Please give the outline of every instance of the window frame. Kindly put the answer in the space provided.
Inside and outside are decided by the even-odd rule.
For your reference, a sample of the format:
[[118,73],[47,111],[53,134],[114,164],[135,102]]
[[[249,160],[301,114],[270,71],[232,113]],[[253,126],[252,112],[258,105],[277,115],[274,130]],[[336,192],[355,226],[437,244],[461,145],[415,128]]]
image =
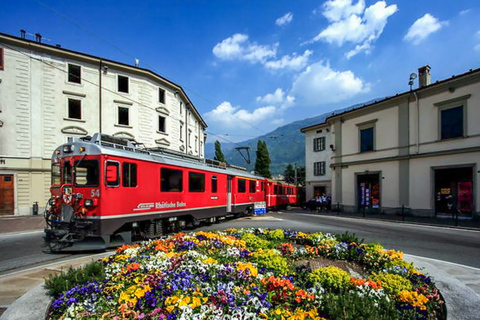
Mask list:
[[159,103],[166,104],[166,90],[161,88],[159,88]]
[[211,192],[213,193],[217,193],[218,191],[218,179],[217,175],[212,175],[211,178]]
[[[82,101],[83,100],[74,98],[68,97],[67,98],[67,119],[74,120],[83,120],[82,117]],[[80,117],[79,118],[71,117],[70,108],[70,103],[71,101],[75,101],[79,103],[80,115]]]
[[[116,124],[120,126],[131,126],[130,123],[130,110],[129,106],[121,105],[117,105],[117,122]],[[120,122],[120,108],[128,110],[127,111],[127,124],[121,123]]]
[[315,152],[324,151],[326,148],[326,137],[324,136],[322,137],[318,137],[313,139],[313,151]]
[[4,48],[0,48],[0,70],[4,70],[5,65],[4,60],[5,62],[4,58],[5,60]]
[[[467,126],[468,120],[467,122],[468,116],[468,100],[471,96],[471,93],[466,95],[451,99],[435,103],[434,104],[435,107],[438,107],[438,141],[444,141],[454,139],[458,139],[467,137],[468,128]],[[442,112],[451,109],[457,108],[462,106],[463,110],[462,136],[446,138],[442,138]]]
[[[67,82],[73,84],[82,84],[81,79],[82,79],[81,76],[82,73],[81,66],[76,64],[68,63],[67,66]],[[78,77],[77,75],[73,75],[71,71],[71,67],[78,67]],[[78,81],[73,81],[74,78],[78,78]]]
[[[178,169],[174,169],[163,167],[161,168],[160,169],[160,191],[163,192],[170,192],[179,193],[183,192],[183,172],[185,171]],[[164,179],[164,175],[163,173],[168,171],[171,173],[180,173],[180,176],[179,185],[176,185],[177,188],[179,186],[178,190],[174,188],[171,187],[169,182],[168,188],[169,186],[169,190],[164,190],[164,186],[163,181],[165,181]],[[174,189],[174,191],[171,190]]]
[[[188,191],[192,193],[204,193],[205,191],[205,173],[190,171],[188,173]],[[193,185],[194,187],[195,185],[192,181],[192,179],[198,179],[196,178],[200,178],[200,180],[201,188],[197,188],[193,189]],[[193,182],[197,183],[199,181],[193,181]]]
[[[120,185],[121,178],[120,171],[120,162],[112,160],[107,160],[105,161],[104,178],[104,182],[106,187],[119,187]],[[107,173],[108,167],[109,165],[113,165],[117,167],[117,177],[116,184],[110,184],[107,180]]]
[[237,192],[240,193],[246,193],[246,179],[238,178],[237,181]]
[[254,180],[249,180],[249,193],[256,193],[256,181]]
[[317,162],[314,162],[313,164],[314,166],[313,171],[313,175],[316,176],[322,176],[326,175],[326,161],[321,161]]
[[[118,75],[117,76],[117,92],[127,94],[129,94],[130,84],[130,78],[128,76]],[[121,82],[120,84],[121,79],[126,79],[126,91],[119,90],[121,89]]]
[[[98,187],[100,183],[100,167],[99,169],[100,164],[98,160],[96,159],[91,159],[83,160],[79,159],[81,160],[76,160],[74,163],[75,170],[74,175],[74,183],[75,187],[85,188],[92,187]],[[92,173],[92,171],[90,171],[88,167],[81,166],[79,165],[91,164],[94,163],[94,164],[95,165],[90,168],[94,168],[93,174],[94,173],[93,177],[91,176],[89,177],[95,179],[94,183],[89,183],[91,184],[86,183],[82,184],[78,182],[79,175],[78,174],[80,170],[79,169],[79,168],[86,169],[86,182],[88,182],[88,173]]]
[[[162,133],[166,133],[166,117],[161,115],[158,115],[158,132]],[[163,122],[163,124],[161,127],[161,123]],[[163,119],[163,121],[160,120]],[[161,128],[162,126],[163,128],[163,129]]]
[[[136,163],[127,162],[123,162],[122,165],[122,185],[123,187],[132,188],[137,187],[138,183],[138,167]],[[128,170],[126,173],[126,169]],[[134,170],[131,169],[133,168]]]
[[[379,119],[373,119],[368,121],[356,124],[358,128],[358,147],[359,153],[371,152],[375,152],[377,143],[376,140],[376,124],[378,120]],[[362,131],[367,130],[372,128],[372,150],[362,150]]]

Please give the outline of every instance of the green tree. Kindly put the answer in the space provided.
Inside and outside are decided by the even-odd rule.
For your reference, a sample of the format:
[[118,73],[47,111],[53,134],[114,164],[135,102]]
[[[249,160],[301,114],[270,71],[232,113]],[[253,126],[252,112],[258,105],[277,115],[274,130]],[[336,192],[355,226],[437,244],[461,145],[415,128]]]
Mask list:
[[297,184],[298,186],[302,186],[304,187],[306,183],[305,184],[306,178],[306,172],[305,167],[297,167]]
[[267,146],[265,142],[261,140],[259,140],[257,144],[256,157],[255,166],[254,170],[260,175],[264,177],[271,178],[270,165],[271,162]]
[[285,182],[290,183],[295,183],[295,168],[291,165],[293,164],[288,164],[284,172],[284,176]]
[[221,148],[221,144],[217,139],[214,144],[215,149],[215,153],[214,160],[215,160],[226,163],[226,160]]

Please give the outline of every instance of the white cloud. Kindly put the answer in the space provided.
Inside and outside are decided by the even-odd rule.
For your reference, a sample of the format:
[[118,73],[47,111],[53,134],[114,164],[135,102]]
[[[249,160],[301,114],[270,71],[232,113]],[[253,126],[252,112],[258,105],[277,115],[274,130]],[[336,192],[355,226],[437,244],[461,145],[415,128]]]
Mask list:
[[351,71],[338,71],[331,69],[327,62],[325,66],[322,61],[311,65],[302,73],[298,77],[293,83],[291,93],[295,95],[304,106],[316,106],[324,104],[340,102],[351,98],[358,94],[370,91],[370,84],[366,83],[359,78]]
[[329,26],[323,30],[309,42],[311,43],[321,41],[341,46],[349,42],[356,45],[355,49],[350,51],[345,55],[349,58],[363,51],[370,53],[372,43],[376,41],[381,35],[389,17],[398,11],[397,5],[389,5],[384,1],[379,1],[365,9],[365,4],[364,0],[360,0],[354,5],[351,0],[333,0],[326,2],[323,6],[323,15],[331,22]]
[[205,118],[221,127],[230,129],[239,127],[244,128],[250,128],[254,125],[258,124],[275,117],[277,110],[274,106],[268,106],[255,109],[251,112],[247,110],[232,106],[230,102],[224,101],[214,109],[205,114]]
[[256,98],[257,102],[261,102],[262,103],[275,105],[279,106],[279,110],[283,110],[293,106],[295,102],[295,98],[293,96],[287,95],[285,93],[281,88],[277,88],[274,93],[270,93],[265,95],[266,96],[260,97],[260,96]]
[[351,0],[332,0],[324,3],[323,6],[323,14],[328,20],[332,22],[341,20],[349,17],[352,15],[358,15],[364,12],[365,4],[365,0],[360,0],[354,5]]
[[416,45],[420,43],[425,39],[431,34],[439,30],[449,22],[445,21],[440,21],[436,18],[428,13],[423,16],[424,17],[417,19],[409,29],[403,40],[411,42]]
[[277,19],[276,18],[275,24],[279,26],[282,26],[288,24],[292,21],[293,17],[293,14],[289,12],[283,16]]
[[308,63],[309,56],[313,53],[311,50],[306,50],[301,56],[294,53],[291,55],[286,55],[276,61],[276,55],[278,43],[272,46],[264,45],[260,45],[248,42],[248,35],[242,34],[236,34],[215,45],[212,51],[217,58],[224,60],[238,60],[249,61],[253,63],[261,63],[267,68],[274,70],[284,69],[299,70],[303,69]]
[[246,60],[254,63],[266,61],[267,58],[275,57],[277,44],[272,46],[259,45],[255,43],[250,43],[248,40],[248,35],[242,34],[234,34],[234,35],[216,44],[212,50],[215,56],[223,60]]
[[267,61],[264,63],[265,67],[276,70],[279,69],[287,69],[300,70],[304,68],[308,63],[309,56],[313,53],[311,50],[306,50],[303,55],[298,55],[294,52],[292,56],[288,55],[284,56],[279,60]]

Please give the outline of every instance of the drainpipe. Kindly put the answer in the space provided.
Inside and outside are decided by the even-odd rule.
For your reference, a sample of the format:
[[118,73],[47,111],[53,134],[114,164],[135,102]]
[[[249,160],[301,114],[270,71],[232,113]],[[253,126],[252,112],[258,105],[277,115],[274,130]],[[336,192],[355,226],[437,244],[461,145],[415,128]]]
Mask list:
[[420,131],[420,119],[419,104],[419,100],[416,91],[413,92],[415,97],[416,102],[417,118],[417,135],[416,150],[417,155],[419,152],[419,148],[420,134],[419,129]]
[[103,70],[102,65],[102,61],[100,58],[99,71],[99,133],[102,133],[102,74]]

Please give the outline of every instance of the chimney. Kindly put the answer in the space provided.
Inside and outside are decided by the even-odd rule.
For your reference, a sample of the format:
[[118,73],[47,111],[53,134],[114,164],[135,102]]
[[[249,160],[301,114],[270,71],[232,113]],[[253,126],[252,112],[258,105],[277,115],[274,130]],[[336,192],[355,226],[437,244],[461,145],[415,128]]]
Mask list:
[[418,84],[419,82],[419,88],[422,88],[427,86],[431,84],[431,77],[430,72],[431,68],[429,65],[425,65],[425,66],[419,68],[418,71],[419,79]]
[[21,36],[22,37],[20,38],[25,39],[26,33],[27,32],[23,29],[20,30]]
[[36,38],[36,42],[41,43],[42,35],[39,33],[37,33],[35,34]]

